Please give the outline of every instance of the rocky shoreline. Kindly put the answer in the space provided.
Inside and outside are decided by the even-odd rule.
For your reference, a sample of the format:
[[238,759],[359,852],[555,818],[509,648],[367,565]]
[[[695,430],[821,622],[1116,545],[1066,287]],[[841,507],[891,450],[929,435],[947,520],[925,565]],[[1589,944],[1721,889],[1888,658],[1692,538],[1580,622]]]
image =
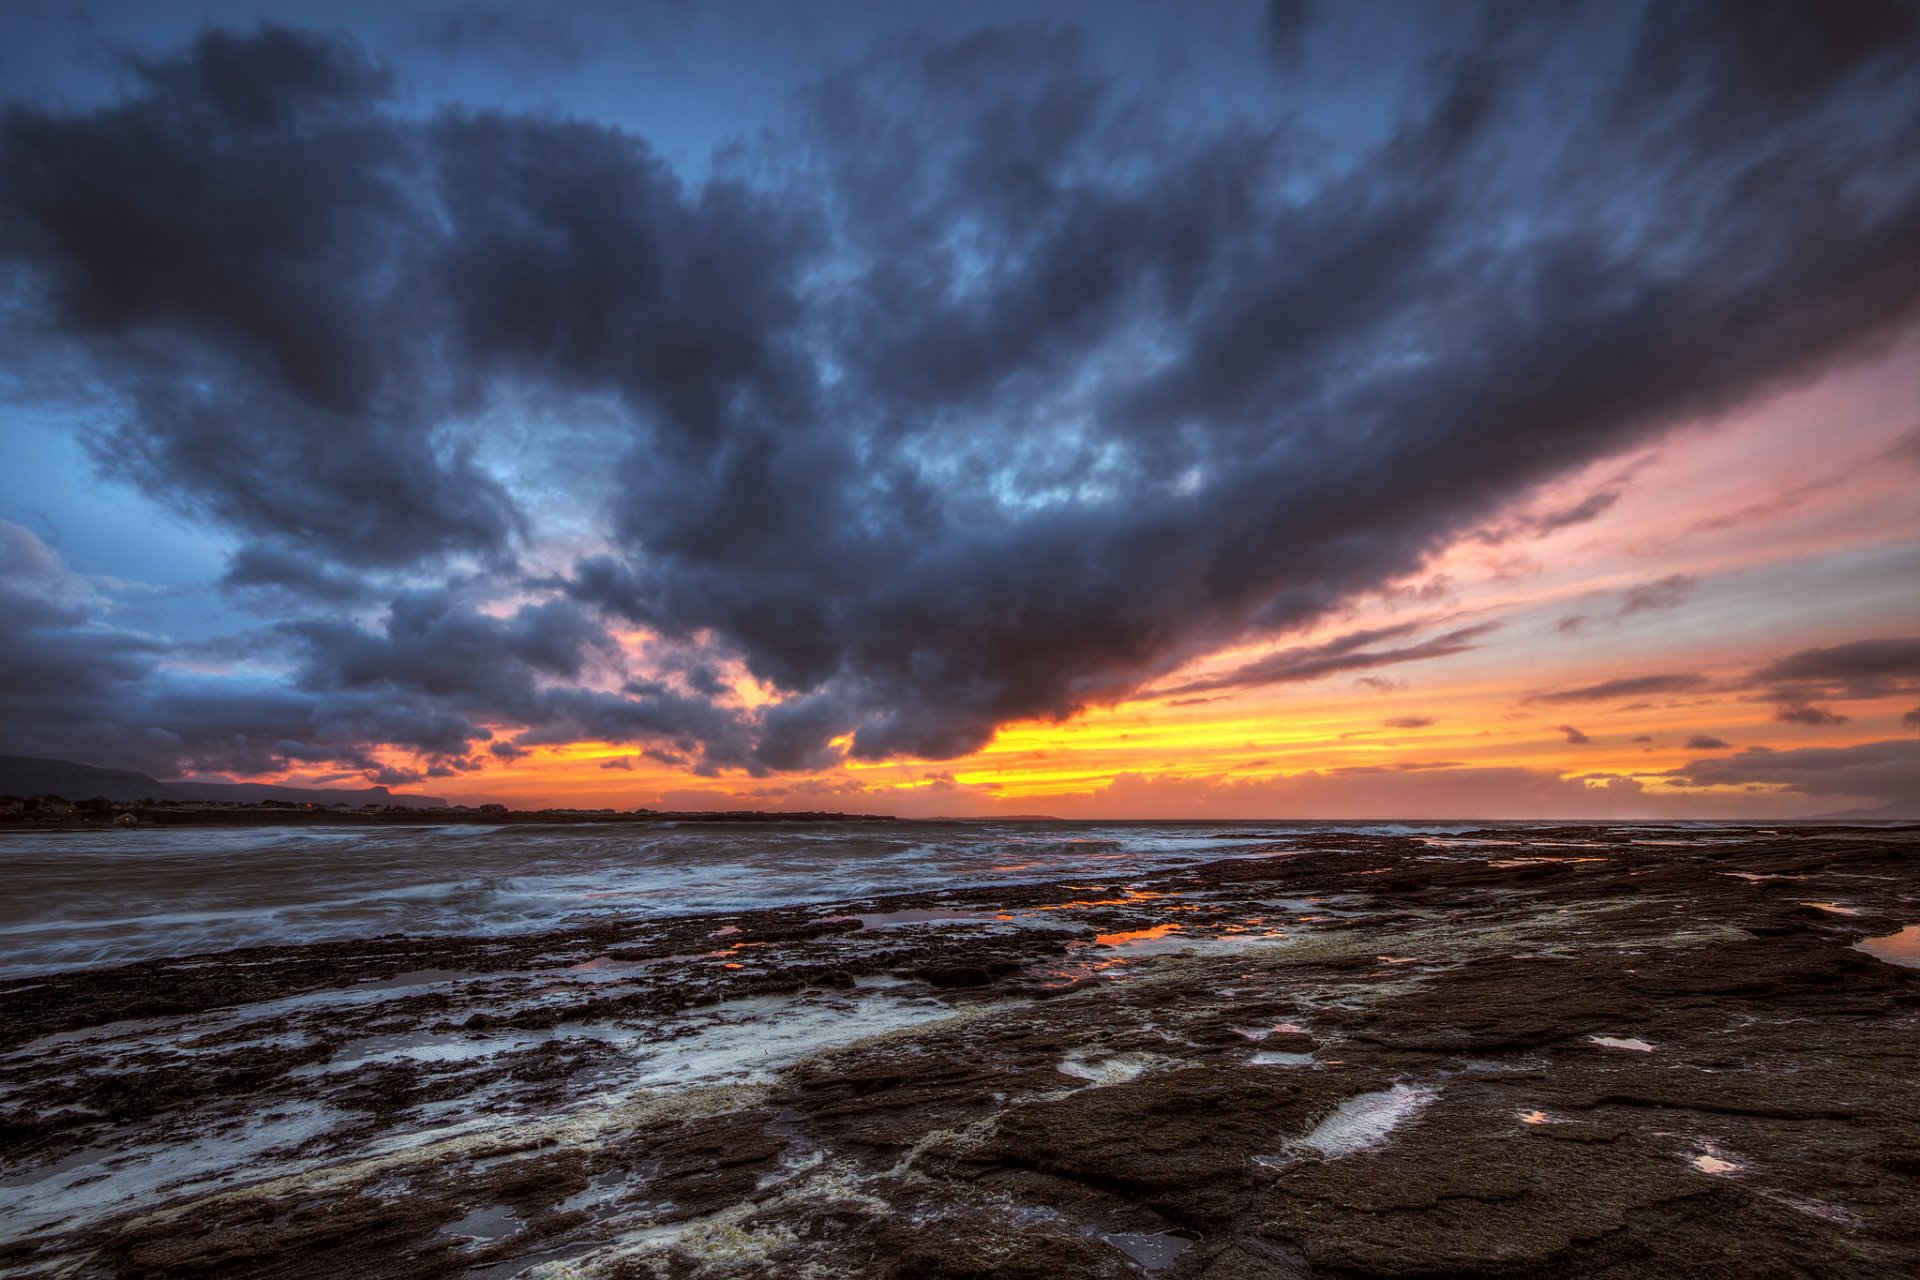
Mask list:
[[24,1275],[1165,1277],[1562,1276],[1885,1276],[1920,1272],[1920,976],[1910,928],[1920,916],[1915,829],[1579,828],[1502,828],[1453,838],[1330,833],[1313,847],[1236,839],[1218,861],[1164,874],[1111,876],[498,936],[400,937],[256,948],[0,982],[1,1271]]

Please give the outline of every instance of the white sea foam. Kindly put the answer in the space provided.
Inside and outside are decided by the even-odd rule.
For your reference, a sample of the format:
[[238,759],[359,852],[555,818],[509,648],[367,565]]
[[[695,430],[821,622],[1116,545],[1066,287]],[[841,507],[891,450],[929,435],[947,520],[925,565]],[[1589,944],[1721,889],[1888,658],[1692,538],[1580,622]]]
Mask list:
[[1384,1143],[1392,1131],[1420,1112],[1438,1096],[1433,1088],[1402,1083],[1385,1090],[1363,1093],[1349,1097],[1299,1141],[1299,1145],[1314,1150],[1329,1159],[1342,1158]]
[[1604,1048],[1651,1053],[1655,1051],[1654,1045],[1640,1038],[1623,1037],[1600,1035],[1590,1035],[1587,1040]]

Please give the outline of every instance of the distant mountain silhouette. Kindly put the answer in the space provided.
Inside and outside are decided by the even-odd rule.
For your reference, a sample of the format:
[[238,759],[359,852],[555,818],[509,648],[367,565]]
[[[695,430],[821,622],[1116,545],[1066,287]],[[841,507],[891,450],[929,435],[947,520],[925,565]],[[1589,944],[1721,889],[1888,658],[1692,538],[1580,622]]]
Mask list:
[[302,788],[253,783],[235,784],[183,780],[163,783],[141,772],[100,768],[79,763],[41,758],[0,755],[0,793],[20,796],[50,794],[74,801],[98,797],[121,802],[145,800],[206,801],[246,804],[267,800],[304,804],[388,804],[411,808],[444,808],[448,802],[442,798],[391,793],[385,786],[359,789]]
[[1864,821],[1905,821],[1920,820],[1920,798],[1910,798],[1891,802],[1877,808],[1861,808],[1811,815],[1802,821],[1828,821],[1841,822]]
[[71,801],[99,797],[114,801],[136,801],[144,799],[185,800],[189,797],[141,772],[106,769],[71,762],[41,758],[0,755],[0,793],[21,796],[51,794]]

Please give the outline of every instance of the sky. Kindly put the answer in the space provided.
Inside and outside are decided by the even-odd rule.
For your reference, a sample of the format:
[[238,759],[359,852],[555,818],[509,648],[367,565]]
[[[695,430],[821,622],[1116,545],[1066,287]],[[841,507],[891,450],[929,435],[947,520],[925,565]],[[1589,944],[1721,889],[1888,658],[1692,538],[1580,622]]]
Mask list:
[[0,6],[0,750],[183,777],[392,789],[519,806],[746,808],[1093,818],[1774,818],[1865,809],[1920,813],[1920,5],[1904,0],[1625,3],[722,3],[24,3]]

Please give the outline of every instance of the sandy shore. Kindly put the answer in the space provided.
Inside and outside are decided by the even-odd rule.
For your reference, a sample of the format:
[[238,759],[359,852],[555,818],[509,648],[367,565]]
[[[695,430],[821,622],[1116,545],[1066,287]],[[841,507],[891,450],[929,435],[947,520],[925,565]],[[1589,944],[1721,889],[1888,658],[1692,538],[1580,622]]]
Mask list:
[[0,983],[1,1266],[8,1274],[343,1276],[1159,1276],[1885,1276],[1920,1273],[1919,833],[1869,830],[1646,830],[1575,827],[1436,839],[1330,834],[1314,853],[1235,841],[1237,857],[1189,869],[487,937],[381,938],[241,950]]

